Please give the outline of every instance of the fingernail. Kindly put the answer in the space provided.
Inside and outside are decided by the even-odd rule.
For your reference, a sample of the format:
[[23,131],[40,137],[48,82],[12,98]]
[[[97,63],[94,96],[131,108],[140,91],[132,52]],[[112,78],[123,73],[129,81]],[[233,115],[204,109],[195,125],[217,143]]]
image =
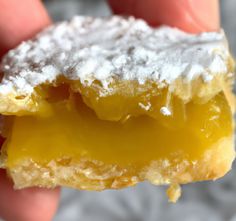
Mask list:
[[192,21],[200,31],[216,31],[218,30],[220,26],[219,15],[219,1],[217,0],[188,0],[186,6],[187,7],[188,7],[189,16],[191,16]]

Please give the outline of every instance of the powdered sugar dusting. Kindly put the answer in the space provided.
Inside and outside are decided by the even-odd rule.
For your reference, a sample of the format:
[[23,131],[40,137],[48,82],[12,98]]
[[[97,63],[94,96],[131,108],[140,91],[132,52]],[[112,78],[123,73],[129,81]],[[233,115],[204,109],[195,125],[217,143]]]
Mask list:
[[162,115],[163,114],[165,116],[170,116],[172,114],[168,107],[161,107],[160,111]]
[[207,84],[216,74],[228,72],[226,62],[229,58],[228,46],[223,32],[215,33],[204,33],[197,35],[188,34],[177,29],[165,26],[158,28],[151,28],[144,21],[131,18],[125,18],[117,16],[106,18],[99,18],[83,17],[77,16],[69,22],[63,22],[50,27],[38,35],[35,39],[24,42],[15,49],[11,50],[4,58],[0,66],[0,72],[5,73],[0,88],[0,93],[7,93],[15,89],[18,93],[27,94],[32,93],[34,87],[40,84],[53,81],[60,75],[64,75],[67,79],[79,80],[83,83],[89,84],[95,80],[99,80],[103,85],[106,88],[114,77],[126,80],[137,80],[141,84],[150,79],[154,81],[170,84],[175,80],[180,77],[190,81],[200,76]]

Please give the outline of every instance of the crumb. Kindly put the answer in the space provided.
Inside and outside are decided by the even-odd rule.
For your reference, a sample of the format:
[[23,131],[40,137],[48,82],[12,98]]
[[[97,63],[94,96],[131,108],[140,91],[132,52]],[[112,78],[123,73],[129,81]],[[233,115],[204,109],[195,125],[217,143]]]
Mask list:
[[169,202],[175,203],[177,202],[181,195],[181,188],[179,184],[171,184],[167,190],[166,193],[169,199]]

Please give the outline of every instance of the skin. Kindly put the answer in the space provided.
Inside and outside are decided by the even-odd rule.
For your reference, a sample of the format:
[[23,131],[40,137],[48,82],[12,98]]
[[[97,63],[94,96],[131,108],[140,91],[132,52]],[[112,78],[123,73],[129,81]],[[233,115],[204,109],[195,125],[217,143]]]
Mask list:
[[[130,0],[108,0],[109,3],[114,13],[119,14],[130,15],[147,20],[153,26],[164,24],[177,27],[189,32],[196,33],[204,31],[214,31],[219,29],[219,23],[218,0]],[[0,170],[0,216],[8,221],[51,221],[57,209],[59,198],[59,189],[50,190],[39,188],[30,188],[22,190],[14,190],[12,182],[6,175],[5,170]],[[18,0],[0,0],[0,58],[10,49],[15,47],[24,40],[28,39],[47,26],[52,23],[45,9],[40,0],[21,0],[20,5]]]
[[122,14],[133,15],[138,18],[142,18],[146,20],[150,24],[154,26],[162,25],[164,24],[180,28],[188,32],[195,33],[206,31],[215,31],[219,29],[219,4],[218,0],[158,0],[108,0],[112,8],[114,13],[118,14]]

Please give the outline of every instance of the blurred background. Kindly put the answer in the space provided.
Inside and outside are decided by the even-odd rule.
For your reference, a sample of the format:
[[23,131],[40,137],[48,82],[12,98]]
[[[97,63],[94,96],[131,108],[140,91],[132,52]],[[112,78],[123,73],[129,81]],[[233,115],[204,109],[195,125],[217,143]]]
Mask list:
[[[122,190],[109,190],[101,192],[94,192],[80,191],[63,188],[62,195],[59,209],[54,221],[173,221],[236,221],[236,165],[234,165],[234,170],[222,179],[214,182],[205,182],[188,185],[183,186],[183,194],[178,203],[174,204],[169,204],[165,192],[166,187],[160,187],[145,183],[140,184],[135,187],[129,188]],[[55,21],[69,19],[76,14],[98,16],[105,16],[111,14],[105,0],[47,0],[45,2],[50,14]],[[228,36],[233,52],[236,56],[236,0],[221,0],[221,9],[222,25]]]

